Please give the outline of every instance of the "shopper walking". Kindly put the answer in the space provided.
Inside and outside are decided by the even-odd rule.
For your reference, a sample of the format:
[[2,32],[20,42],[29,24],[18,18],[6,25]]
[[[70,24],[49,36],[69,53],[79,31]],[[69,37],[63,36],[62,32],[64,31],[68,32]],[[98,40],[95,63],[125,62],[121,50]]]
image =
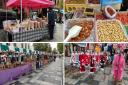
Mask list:
[[119,82],[121,82],[123,77],[123,73],[125,65],[125,61],[124,57],[118,49],[118,54],[115,54],[112,66],[113,66],[113,70],[112,71],[115,83],[116,84]]
[[51,39],[55,38],[53,37],[54,33],[55,20],[55,14],[53,10],[51,9],[53,8],[49,8],[48,17],[48,26],[50,38]]

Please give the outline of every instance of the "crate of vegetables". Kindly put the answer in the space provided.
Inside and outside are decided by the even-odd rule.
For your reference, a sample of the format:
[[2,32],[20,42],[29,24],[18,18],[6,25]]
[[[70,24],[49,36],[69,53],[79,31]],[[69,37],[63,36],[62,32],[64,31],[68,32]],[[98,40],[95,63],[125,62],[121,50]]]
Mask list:
[[96,24],[96,28],[97,40],[99,42],[127,42],[128,40],[128,39],[127,35],[126,30],[123,26],[119,20],[97,20]]
[[82,28],[82,29],[77,37],[71,39],[70,41],[73,42],[86,42],[84,41],[89,42],[94,42],[95,40],[95,32],[94,25],[95,27],[94,18],[80,18],[82,19],[78,18],[80,19],[70,19],[66,21],[65,29],[67,32],[68,35],[68,30],[74,26],[77,25],[77,26],[81,26]]
[[87,5],[87,0],[67,0],[65,1],[66,11],[69,12],[73,12],[79,9],[85,9]]

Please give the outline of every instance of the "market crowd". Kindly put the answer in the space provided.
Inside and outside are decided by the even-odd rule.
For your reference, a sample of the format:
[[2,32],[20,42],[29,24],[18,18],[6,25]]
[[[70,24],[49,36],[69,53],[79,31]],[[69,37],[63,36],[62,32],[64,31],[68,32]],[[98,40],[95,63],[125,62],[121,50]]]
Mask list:
[[0,70],[5,70],[9,69],[14,68],[25,65],[26,64],[31,64],[32,65],[32,69],[34,70],[38,69],[51,62],[55,60],[54,59],[55,55],[51,54],[28,54],[24,53],[10,52],[1,52],[0,55]]
[[73,53],[72,51],[70,61],[71,65],[78,67],[82,73],[85,72],[89,71],[90,74],[92,74],[98,71],[103,71],[104,74],[105,68],[105,67],[110,66],[112,66],[112,73],[115,83],[120,82],[122,81],[124,69],[125,69],[127,64],[128,64],[128,45],[126,44],[87,44],[86,47],[82,47],[78,46],[73,47]]

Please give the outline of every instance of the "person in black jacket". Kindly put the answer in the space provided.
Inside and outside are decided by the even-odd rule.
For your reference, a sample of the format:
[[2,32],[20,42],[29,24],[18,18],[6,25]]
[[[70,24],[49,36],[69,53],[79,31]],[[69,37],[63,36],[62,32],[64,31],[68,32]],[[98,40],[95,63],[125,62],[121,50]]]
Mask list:
[[120,11],[126,11],[128,8],[128,0],[123,0],[123,2],[122,2]]
[[55,14],[53,10],[51,9],[53,8],[49,8],[48,17],[48,26],[50,38],[51,39],[55,38],[53,37],[54,33],[55,20]]

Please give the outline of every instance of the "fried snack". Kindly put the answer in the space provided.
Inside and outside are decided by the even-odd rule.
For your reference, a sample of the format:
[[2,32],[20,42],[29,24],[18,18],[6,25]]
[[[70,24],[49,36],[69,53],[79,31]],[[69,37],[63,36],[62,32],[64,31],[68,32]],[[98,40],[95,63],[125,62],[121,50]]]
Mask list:
[[99,42],[127,42],[128,40],[123,31],[119,22],[115,20],[111,21],[103,20],[104,21],[100,20],[99,20],[97,24],[97,33]]
[[[73,42],[79,42],[88,38],[91,34],[91,32],[93,28],[93,21],[89,20],[83,20],[85,21],[81,20],[77,21],[78,20],[74,20],[74,21],[69,23],[76,25],[83,27],[82,28],[82,29],[79,35],[79,36],[76,37],[71,39],[70,41]],[[72,26],[73,26],[73,25],[72,24]]]

